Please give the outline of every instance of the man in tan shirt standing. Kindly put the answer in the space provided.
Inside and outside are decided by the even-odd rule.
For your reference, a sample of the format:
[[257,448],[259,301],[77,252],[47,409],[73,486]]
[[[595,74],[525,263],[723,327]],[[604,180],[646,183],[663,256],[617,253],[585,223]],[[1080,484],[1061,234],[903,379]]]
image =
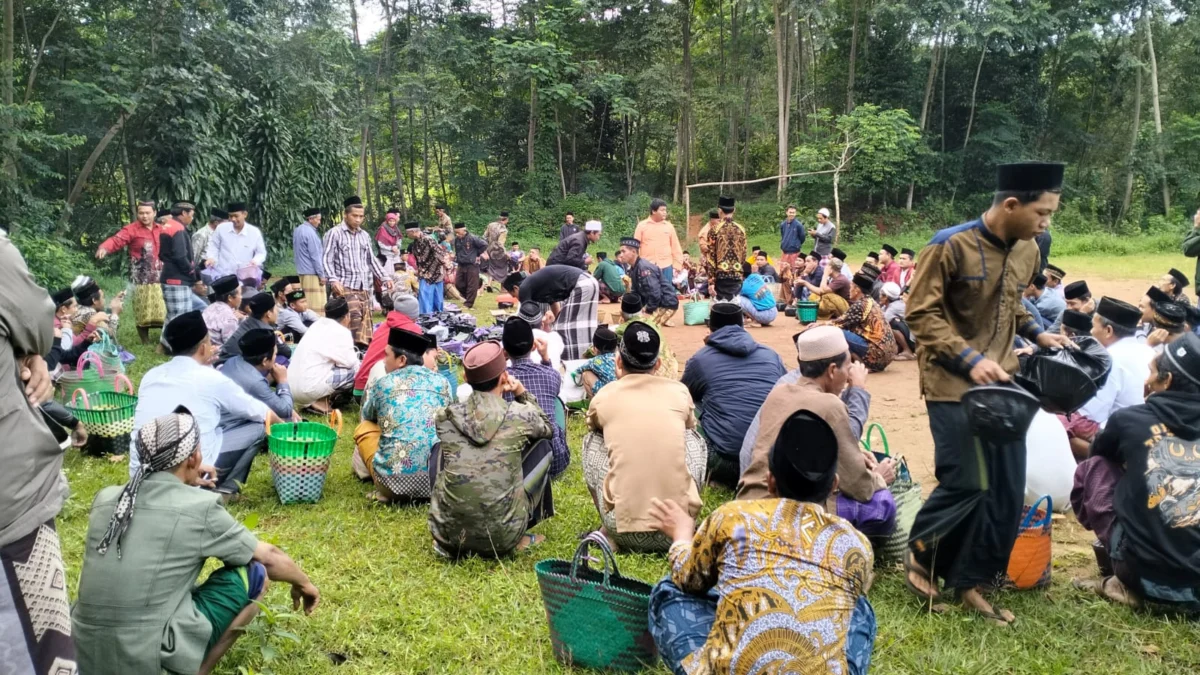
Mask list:
[[639,222],[633,237],[641,242],[640,255],[659,267],[668,285],[673,284],[674,273],[682,270],[683,252],[675,227],[668,219],[668,212],[666,202],[656,198],[651,201],[649,217]]
[[651,375],[658,363],[661,340],[656,330],[647,323],[635,321],[626,326],[616,360],[618,380],[605,386],[593,398],[588,411],[589,434],[584,441],[582,455],[584,478],[603,521],[603,530],[616,549],[638,552],[660,552],[668,550],[672,540],[655,530],[655,521],[650,516],[651,499],[672,500],[683,506],[694,518],[701,506],[699,491],[705,472],[707,453],[704,441],[695,430],[692,399],[686,387],[677,381]]

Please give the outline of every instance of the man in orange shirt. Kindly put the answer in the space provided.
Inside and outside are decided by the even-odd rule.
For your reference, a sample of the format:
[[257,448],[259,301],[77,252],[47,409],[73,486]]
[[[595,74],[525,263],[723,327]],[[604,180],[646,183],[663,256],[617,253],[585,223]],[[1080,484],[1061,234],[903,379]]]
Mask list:
[[674,225],[668,220],[667,204],[661,199],[656,198],[651,201],[649,217],[638,223],[633,237],[641,242],[640,255],[659,267],[668,286],[673,285],[674,271],[682,271],[683,253]]

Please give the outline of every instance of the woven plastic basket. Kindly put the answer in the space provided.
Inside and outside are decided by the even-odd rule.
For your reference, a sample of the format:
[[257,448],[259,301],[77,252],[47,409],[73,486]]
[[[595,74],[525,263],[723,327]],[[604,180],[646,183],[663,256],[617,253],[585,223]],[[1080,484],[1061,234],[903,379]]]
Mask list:
[[342,419],[340,411],[335,410],[330,413],[330,426],[312,422],[293,422],[268,425],[267,430],[269,458],[274,486],[282,504],[315,503],[321,498],[326,478],[336,443],[342,429]]
[[[920,484],[913,480],[905,459],[896,458],[896,476],[889,489],[893,496],[896,508],[895,529],[876,543],[876,563],[881,564],[902,559],[904,554],[917,513],[923,503]],[[865,438],[861,443],[864,449],[871,452],[878,461],[891,457],[886,434],[881,424],[875,423],[868,427]],[[877,429],[882,451],[877,450],[872,444],[872,436]]]
[[[69,403],[65,406],[87,429],[90,435],[108,438],[113,438],[131,433],[133,429],[135,412],[138,399],[134,394],[132,384],[123,374],[115,379],[114,387],[120,388],[123,383],[128,393],[113,391],[94,392],[90,394],[83,388],[77,388],[73,393]],[[82,407],[78,404],[82,398]]]
[[108,392],[115,391],[115,378],[121,372],[109,370],[104,366],[102,356],[96,352],[87,351],[81,355],[75,369],[66,369],[60,376],[57,382],[60,402],[67,406],[72,393],[81,389],[89,395],[100,392]]
[[711,306],[708,301],[695,299],[692,299],[683,305],[684,315],[684,324],[690,326],[703,325],[709,317]]
[[[537,562],[535,571],[546,612],[554,654],[559,661],[570,666],[627,671],[640,671],[654,664],[657,651],[649,631],[649,596],[652,589],[649,584],[620,575],[613,554],[602,534],[592,533],[580,543],[572,561],[550,559]],[[588,548],[594,545],[600,549],[603,560],[603,570],[593,570],[586,564]]]
[[802,323],[810,323],[815,322],[818,318],[818,303],[805,301],[797,303],[797,318]]

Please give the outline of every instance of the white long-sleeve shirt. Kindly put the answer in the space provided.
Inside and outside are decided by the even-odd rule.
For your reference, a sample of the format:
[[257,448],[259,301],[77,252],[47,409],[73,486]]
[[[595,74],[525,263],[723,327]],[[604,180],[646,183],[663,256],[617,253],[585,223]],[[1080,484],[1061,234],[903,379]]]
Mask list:
[[232,222],[228,221],[218,226],[209,239],[205,257],[216,261],[214,269],[216,276],[235,274],[253,261],[260,269],[268,257],[261,231],[255,226],[246,222],[240,232],[235,230]]
[[1144,403],[1144,385],[1149,376],[1151,362],[1155,357],[1154,349],[1132,337],[1121,339],[1107,348],[1112,361],[1112,368],[1105,384],[1097,393],[1079,412],[1103,427],[1111,415],[1119,409]]
[[139,465],[136,447],[137,431],[145,424],[160,416],[172,413],[177,406],[183,405],[193,414],[199,429],[200,445],[204,463],[208,465],[214,464],[221,449],[223,434],[220,424],[223,420],[241,420],[265,422],[269,409],[265,404],[247,394],[240,386],[216,369],[201,365],[189,356],[177,356],[147,372],[142,379],[131,437],[129,470],[132,477]]
[[335,368],[348,369],[356,373],[360,364],[358,354],[354,346],[353,336],[349,329],[329,318],[321,318],[309,327],[303,339],[296,347],[288,367],[288,379],[296,406],[302,407],[333,393],[334,388],[330,380]]

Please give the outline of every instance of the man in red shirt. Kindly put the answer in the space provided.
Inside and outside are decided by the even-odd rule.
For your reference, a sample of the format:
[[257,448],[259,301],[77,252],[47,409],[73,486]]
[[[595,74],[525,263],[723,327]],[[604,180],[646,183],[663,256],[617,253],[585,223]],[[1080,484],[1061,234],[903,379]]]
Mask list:
[[881,270],[878,279],[882,283],[892,282],[899,283],[900,266],[895,262],[895,256],[899,253],[892,245],[884,243],[880,249],[878,262]]
[[[98,247],[95,257],[100,260],[127,247],[132,269],[132,282],[135,287],[133,304],[140,341],[144,344],[149,344],[149,328],[162,326],[165,319],[165,307],[158,277],[160,238],[163,228],[155,222],[156,208],[153,201],[144,201],[137,204],[137,219],[122,228]],[[149,260],[143,260],[143,256],[150,256]]]

